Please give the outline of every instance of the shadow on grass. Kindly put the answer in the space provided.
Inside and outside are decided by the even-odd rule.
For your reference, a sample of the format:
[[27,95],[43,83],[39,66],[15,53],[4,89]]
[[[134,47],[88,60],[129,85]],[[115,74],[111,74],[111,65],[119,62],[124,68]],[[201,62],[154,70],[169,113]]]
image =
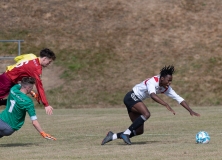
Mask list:
[[34,146],[39,146],[39,144],[37,143],[12,143],[8,144],[0,144],[0,147],[21,147]]
[[142,141],[140,142],[132,142],[132,144],[139,145],[148,144],[159,143],[161,141]]
[[[134,145],[140,145],[149,144],[158,143],[161,141],[146,141],[136,142],[132,142],[131,140],[133,146]],[[127,145],[127,144],[123,142],[124,143],[117,143],[120,145]]]

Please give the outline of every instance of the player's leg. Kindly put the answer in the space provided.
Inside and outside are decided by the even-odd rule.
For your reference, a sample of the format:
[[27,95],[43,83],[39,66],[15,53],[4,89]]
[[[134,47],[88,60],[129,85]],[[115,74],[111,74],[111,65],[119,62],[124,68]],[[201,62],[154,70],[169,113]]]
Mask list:
[[135,95],[133,91],[131,91],[127,93],[124,98],[124,104],[126,105],[128,112],[128,114],[130,118],[133,123],[130,127],[131,130],[128,130],[128,129],[123,133],[124,132],[114,133],[110,131],[109,131],[105,138],[103,140],[101,144],[102,145],[116,139],[123,139],[126,143],[131,144],[131,143],[129,139],[130,138],[136,135],[142,134],[143,132],[143,123],[150,117],[150,113],[147,108],[141,100]]
[[137,135],[143,134],[144,129],[144,122],[150,117],[150,113],[146,106],[145,105],[142,101],[137,102],[139,103],[134,104],[132,108],[130,109],[129,116],[132,122],[133,122],[126,131],[122,134],[120,136],[127,144],[131,144],[130,139],[128,138],[130,138]]
[[[144,125],[143,123],[140,127],[135,130],[133,130],[129,136],[129,138],[131,138],[135,136],[143,134],[144,130]],[[111,131],[107,134],[107,138],[109,134],[109,138],[110,136],[111,138],[111,132],[112,134],[112,139],[110,138],[110,142],[112,140],[118,139],[122,139],[121,135],[125,132],[113,133]],[[134,121],[139,117],[140,117],[141,114],[131,112],[130,111],[129,116],[132,122]]]
[[[144,130],[144,123],[142,123],[142,125],[135,130],[132,130],[134,131],[130,134],[129,138],[133,137],[134,136],[143,134]],[[130,118],[133,123],[137,118],[138,118],[142,115],[139,113],[134,112],[130,112],[129,115]]]
[[[136,103],[131,109],[131,113],[130,111],[129,116],[131,120],[134,123],[130,126],[132,126],[136,132],[137,135],[143,134],[144,130],[143,128],[144,124],[144,123],[151,115],[148,109],[144,103],[143,102],[140,102]],[[133,125],[134,124],[136,125]]]
[[[135,130],[133,130],[129,136],[129,138],[131,138],[135,136],[143,134],[144,130],[144,125],[143,123],[140,127]],[[129,112],[131,113],[128,113],[131,120],[133,122],[139,117],[140,117],[141,114],[133,112]],[[120,133],[115,133],[117,134],[117,138],[120,139],[121,139],[120,135],[124,132],[118,132]]]
[[[116,139],[121,139],[120,135],[124,132],[114,133],[111,131],[109,131],[106,136],[103,140],[101,144],[102,145],[106,144],[107,143]],[[131,94],[134,94],[133,91],[131,91],[127,93],[124,98],[124,102],[127,108],[128,112],[130,111],[131,107],[128,106],[133,106],[135,103],[136,102],[132,99]]]
[[[11,88],[14,84],[13,84],[9,78],[6,73],[4,73],[0,75],[0,99],[2,99],[6,97],[8,95]],[[3,104],[1,105],[6,105],[5,102],[7,101],[3,100],[1,103]]]
[[6,123],[0,119],[0,138],[2,138],[4,136],[9,136],[15,132],[15,130],[14,130]]

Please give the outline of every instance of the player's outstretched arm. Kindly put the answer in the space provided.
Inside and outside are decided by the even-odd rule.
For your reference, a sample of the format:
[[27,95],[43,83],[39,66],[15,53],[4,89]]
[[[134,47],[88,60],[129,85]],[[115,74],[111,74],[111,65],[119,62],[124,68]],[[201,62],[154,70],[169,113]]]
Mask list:
[[151,93],[150,95],[153,100],[158,103],[164,106],[175,115],[175,111],[165,102],[158,96],[154,93]]
[[45,107],[46,114],[48,115],[52,115],[53,113],[53,107],[49,106]]
[[182,101],[180,104],[188,111],[189,111],[191,116],[194,116],[192,115],[197,116],[199,117],[201,115],[197,113],[192,110],[186,102],[187,101]]
[[[39,94],[34,92],[35,91],[32,91],[30,92],[31,96],[35,98],[40,105],[40,98]],[[47,106],[45,107],[46,113],[46,114],[51,115],[53,114],[53,108],[51,106]]]
[[51,135],[44,132],[41,127],[38,121],[37,120],[33,120],[32,123],[33,125],[36,129],[41,135],[43,138],[52,140],[56,140],[56,138],[52,136]]

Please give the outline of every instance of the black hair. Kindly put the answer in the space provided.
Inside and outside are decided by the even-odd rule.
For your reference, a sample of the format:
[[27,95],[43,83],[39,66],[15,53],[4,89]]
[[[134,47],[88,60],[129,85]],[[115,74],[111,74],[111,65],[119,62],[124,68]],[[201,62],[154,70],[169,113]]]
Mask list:
[[21,81],[21,85],[23,86],[26,85],[35,84],[35,80],[36,82],[35,78],[31,77],[23,77]]
[[164,77],[168,75],[171,75],[172,76],[175,70],[174,71],[174,66],[172,65],[167,66],[163,67],[160,71],[160,77]]
[[50,59],[55,60],[56,58],[55,54],[54,53],[54,52],[47,48],[46,48],[42,50],[41,49],[40,54],[41,59],[42,57],[46,57]]

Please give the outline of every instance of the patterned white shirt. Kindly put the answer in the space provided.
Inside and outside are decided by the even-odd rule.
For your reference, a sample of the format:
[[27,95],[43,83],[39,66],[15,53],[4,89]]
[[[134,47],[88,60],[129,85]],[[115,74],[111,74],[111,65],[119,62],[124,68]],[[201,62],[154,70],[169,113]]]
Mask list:
[[180,103],[185,100],[177,94],[170,86],[166,89],[166,88],[159,86],[159,83],[160,75],[156,75],[155,77],[149,78],[138,84],[133,87],[133,90],[136,96],[141,100],[145,100],[146,98],[150,98],[150,94],[152,93],[159,94],[164,94],[171,98],[175,100],[180,104]]

